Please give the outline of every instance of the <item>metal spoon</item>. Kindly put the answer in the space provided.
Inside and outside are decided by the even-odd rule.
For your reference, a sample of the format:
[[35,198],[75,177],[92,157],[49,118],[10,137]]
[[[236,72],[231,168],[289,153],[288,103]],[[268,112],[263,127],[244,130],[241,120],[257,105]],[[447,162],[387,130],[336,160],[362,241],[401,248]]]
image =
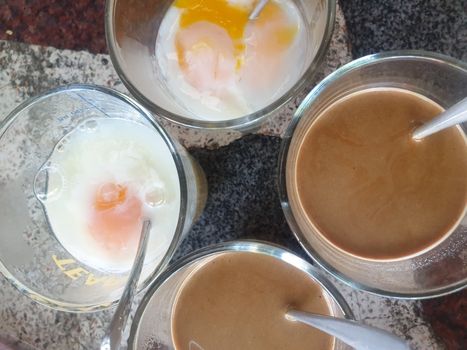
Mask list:
[[260,13],[266,5],[267,4],[269,0],[259,0],[252,12],[250,13],[249,20],[253,20],[257,18]]
[[110,324],[110,325],[101,343],[100,350],[118,350],[121,346],[122,333],[131,310],[132,302],[136,293],[138,283],[144,262],[151,224],[150,220],[144,220],[141,234],[136,255],[128,280]]
[[413,133],[412,137],[416,140],[420,140],[425,137],[452,126],[463,122],[467,121],[467,98],[465,98],[459,102],[442,113],[438,116],[427,123],[416,129]]
[[386,331],[373,327],[361,324],[354,321],[327,316],[323,316],[294,310],[291,310],[286,313],[286,318],[291,321],[297,321],[309,325],[329,334],[334,336],[357,350],[411,350],[407,343],[398,337]]

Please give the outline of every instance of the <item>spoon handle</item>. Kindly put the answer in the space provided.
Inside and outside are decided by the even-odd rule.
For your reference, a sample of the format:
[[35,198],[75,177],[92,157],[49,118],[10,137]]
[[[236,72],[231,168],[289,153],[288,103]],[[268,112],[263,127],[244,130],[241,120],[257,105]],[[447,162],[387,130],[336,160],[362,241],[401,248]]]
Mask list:
[[135,259],[127,282],[115,312],[113,316],[109,327],[101,343],[100,350],[117,350],[120,348],[123,329],[125,327],[131,308],[133,299],[136,292],[144,261],[151,224],[150,220],[145,220],[143,223],[141,235]]
[[413,134],[413,139],[418,140],[449,127],[467,121],[467,98],[465,98],[429,122],[416,129]]
[[411,350],[407,343],[398,337],[386,331],[373,327],[365,325],[349,320],[326,316],[317,315],[305,312],[291,310],[286,313],[286,319],[293,321],[297,321],[314,327],[334,336],[357,350]]
[[260,13],[266,5],[267,4],[269,0],[259,0],[252,12],[251,12],[249,16],[249,20],[253,20],[257,18]]

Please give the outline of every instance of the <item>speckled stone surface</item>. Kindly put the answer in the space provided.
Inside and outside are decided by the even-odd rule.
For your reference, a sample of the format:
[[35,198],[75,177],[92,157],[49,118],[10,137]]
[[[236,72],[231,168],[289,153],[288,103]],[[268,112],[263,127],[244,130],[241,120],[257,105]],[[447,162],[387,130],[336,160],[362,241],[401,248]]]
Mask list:
[[349,34],[352,45],[354,58],[382,51],[408,49],[419,49],[443,53],[467,61],[467,1],[463,0],[386,0],[382,1],[354,0],[345,0],[341,2],[349,30]]
[[[208,176],[210,191],[205,212],[180,249],[179,255],[216,241],[242,237],[266,239],[282,244],[305,256],[291,235],[281,211],[275,187],[277,158],[280,141],[278,137],[283,131],[301,98],[297,98],[287,106],[260,131],[269,136],[248,136],[234,142],[224,148],[208,151],[198,147],[205,146],[210,148],[228,144],[242,135],[232,133],[212,133],[195,132],[165,124],[172,134],[192,149],[193,154],[204,168]],[[0,120],[19,103],[29,97],[61,84],[76,82],[94,83],[113,87],[121,91],[126,92],[109,62],[108,56],[39,47],[0,41]],[[0,277],[0,337],[7,334],[31,344],[38,349],[96,349],[110,318],[111,311],[89,314],[72,315],[47,309],[22,295],[4,279]],[[334,281],[354,311],[356,318],[365,322],[391,331],[409,340],[414,349],[442,349],[443,345],[435,339],[428,324],[420,316],[420,302],[391,300],[355,290]],[[339,11],[337,30],[323,69],[317,79],[329,73],[350,59],[344,20]]]
[[31,44],[51,46],[62,49],[85,50],[95,53],[107,53],[104,24],[105,0],[75,0],[71,1],[63,0],[1,0],[0,5],[0,40],[13,40]]

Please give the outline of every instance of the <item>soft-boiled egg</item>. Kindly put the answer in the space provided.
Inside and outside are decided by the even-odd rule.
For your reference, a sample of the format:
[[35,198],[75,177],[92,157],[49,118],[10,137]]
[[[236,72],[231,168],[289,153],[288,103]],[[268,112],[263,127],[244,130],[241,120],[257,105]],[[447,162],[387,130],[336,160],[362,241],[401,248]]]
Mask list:
[[248,114],[264,107],[289,89],[302,74],[303,62],[302,58],[306,48],[306,37],[300,13],[291,0],[278,0],[268,2],[258,18],[252,21],[248,17],[256,2],[252,0],[176,0],[163,19],[156,44],[156,56],[159,69],[162,73],[169,91],[196,119],[219,120],[236,118]]
[[235,73],[236,61],[234,44],[225,31],[220,27],[210,23],[197,22],[179,31],[176,36],[175,41],[177,52],[177,57],[179,68],[187,82],[197,90],[208,92],[215,94],[221,94],[223,89],[228,89],[229,86],[235,83]]
[[170,244],[178,223],[180,206],[180,191],[177,168],[169,149],[160,135],[155,131],[144,125],[128,120],[116,118],[100,118],[88,120],[76,128],[58,143],[47,162],[40,171],[47,175],[47,186],[50,193],[41,197],[52,230],[58,240],[66,250],[78,260],[96,269],[107,271],[125,271],[131,268],[141,232],[143,218],[150,218],[152,226],[146,258],[148,262],[161,259]]

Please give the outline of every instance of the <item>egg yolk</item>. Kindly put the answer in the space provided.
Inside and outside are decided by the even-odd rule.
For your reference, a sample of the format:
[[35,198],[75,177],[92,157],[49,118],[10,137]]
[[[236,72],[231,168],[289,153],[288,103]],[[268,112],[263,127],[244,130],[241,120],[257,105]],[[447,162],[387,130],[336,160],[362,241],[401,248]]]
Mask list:
[[[256,20],[250,21],[248,17],[252,10],[253,6],[256,2],[250,1],[248,5],[231,2],[227,0],[176,0],[174,6],[180,9],[179,30],[175,39],[176,52],[179,66],[187,82],[200,91],[222,96],[222,91],[234,85],[238,78],[236,73],[242,68],[246,59],[251,60],[252,56],[259,56],[254,60],[260,62],[264,59],[272,62],[267,66],[278,64],[274,56],[281,54],[293,43],[298,30],[296,23],[292,23],[283,8],[273,1],[268,2]],[[249,43],[249,49],[245,56],[246,45],[245,41]],[[269,68],[268,73],[275,74]]]
[[98,187],[94,195],[93,201],[91,218],[89,226],[91,234],[100,244],[110,251],[115,252],[134,248],[138,240],[142,225],[142,203],[136,196],[131,194],[128,188],[124,185],[112,183],[106,183]]
[[301,68],[290,65],[290,53],[297,54],[297,51],[287,51],[294,43],[299,31],[299,24],[277,3],[273,1],[269,1],[256,20],[250,22],[245,33],[245,40],[246,44],[244,65],[239,73],[240,76],[239,83],[245,93],[250,95],[254,94],[260,100],[271,101],[271,97],[280,90],[288,76],[292,76]]
[[[179,23],[181,29],[192,32],[191,37],[197,37],[199,42],[197,46],[204,45],[208,45],[209,49],[214,50],[220,49],[219,54],[215,53],[210,55],[215,59],[221,56],[230,62],[232,54],[225,54],[223,48],[227,45],[233,45],[234,49],[233,55],[235,60],[234,68],[240,68],[243,60],[243,53],[245,46],[243,40],[244,32],[249,20],[248,18],[250,11],[249,7],[230,3],[226,0],[176,0],[174,5],[182,10]],[[220,33],[214,34],[216,42],[207,43],[205,32],[212,29],[208,27],[192,27],[198,23],[202,23],[214,25],[226,33],[225,38]],[[186,61],[184,49],[177,45],[177,51],[181,69]],[[209,68],[209,64],[204,61],[204,66]],[[189,47],[188,50],[193,51],[193,47]]]
[[183,73],[186,80],[199,91],[216,93],[229,85],[234,80],[235,66],[236,64],[232,42],[224,31],[219,27],[209,23],[200,23],[191,24],[189,28],[181,30],[176,37],[175,44],[177,51],[179,65]]
[[252,23],[254,31],[262,32],[264,37],[261,43],[264,46],[261,48],[269,54],[273,54],[287,49],[293,42],[298,31],[298,26],[294,23],[290,23],[290,21],[285,13],[278,4],[270,1],[263,9],[256,20]]
[[242,42],[244,31],[249,20],[249,7],[231,4],[226,0],[175,0],[175,6],[183,10],[180,19],[180,28],[186,28],[197,22],[205,21],[217,25],[226,30],[231,39],[235,42],[236,49],[241,50],[245,47]]

